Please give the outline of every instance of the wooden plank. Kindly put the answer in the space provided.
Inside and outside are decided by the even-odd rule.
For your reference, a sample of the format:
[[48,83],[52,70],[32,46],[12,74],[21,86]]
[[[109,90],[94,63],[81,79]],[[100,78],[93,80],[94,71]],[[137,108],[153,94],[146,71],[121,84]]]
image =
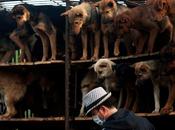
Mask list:
[[[62,116],[60,117],[48,117],[46,118],[38,117],[22,118],[17,118],[5,119],[1,119],[0,122],[6,122],[4,121],[13,122],[19,122],[17,121],[24,122],[33,121],[31,122],[35,121],[34,122],[51,121],[64,121],[65,119],[66,118]],[[164,116],[159,113],[134,113],[138,116],[151,117],[155,117]],[[92,120],[92,118],[90,117],[76,117],[72,120],[79,121],[85,121]],[[171,112],[171,113],[166,116],[175,116],[175,112]]]

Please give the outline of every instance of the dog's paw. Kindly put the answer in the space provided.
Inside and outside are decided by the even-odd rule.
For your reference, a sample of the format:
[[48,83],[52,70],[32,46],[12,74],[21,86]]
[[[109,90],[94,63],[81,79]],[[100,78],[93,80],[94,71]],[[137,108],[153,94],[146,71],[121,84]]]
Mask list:
[[83,56],[79,59],[82,60],[87,60],[87,57],[85,56]]
[[109,58],[109,56],[107,55],[103,55],[102,58]]
[[156,109],[151,112],[153,113],[159,113],[159,109]]
[[116,50],[115,52],[114,50],[114,56],[119,56],[120,54],[120,52]]
[[47,61],[47,57],[43,56],[41,61],[44,62],[42,61]]
[[4,113],[6,114],[0,115],[0,119],[8,119],[13,118],[11,117],[15,114]]
[[83,113],[79,113],[79,117],[84,117],[86,115]]
[[56,59],[56,57],[52,57],[48,60],[51,61],[55,61]]
[[98,60],[98,56],[92,56],[91,59],[93,61]]
[[171,113],[173,111],[173,107],[168,107],[170,108],[166,107],[168,108],[165,107],[161,109],[160,113],[161,115],[165,115]]

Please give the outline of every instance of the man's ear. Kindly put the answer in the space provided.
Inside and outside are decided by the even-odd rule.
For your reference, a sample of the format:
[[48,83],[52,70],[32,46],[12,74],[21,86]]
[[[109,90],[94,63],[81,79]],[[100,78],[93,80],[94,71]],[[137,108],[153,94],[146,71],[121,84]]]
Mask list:
[[108,113],[107,112],[108,108],[106,106],[102,105],[99,107],[99,111],[100,115],[104,116],[105,117]]

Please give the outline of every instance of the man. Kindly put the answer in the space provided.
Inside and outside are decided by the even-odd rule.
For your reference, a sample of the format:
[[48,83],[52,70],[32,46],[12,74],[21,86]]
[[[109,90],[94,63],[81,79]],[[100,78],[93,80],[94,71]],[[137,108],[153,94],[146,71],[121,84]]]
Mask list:
[[99,87],[92,90],[83,97],[83,103],[85,107],[85,113],[86,115],[90,113],[92,116],[93,121],[104,128],[103,130],[155,130],[154,126],[145,118],[137,116],[132,112],[125,109],[118,109],[112,104],[114,104],[111,97],[111,92],[107,93],[102,87]]

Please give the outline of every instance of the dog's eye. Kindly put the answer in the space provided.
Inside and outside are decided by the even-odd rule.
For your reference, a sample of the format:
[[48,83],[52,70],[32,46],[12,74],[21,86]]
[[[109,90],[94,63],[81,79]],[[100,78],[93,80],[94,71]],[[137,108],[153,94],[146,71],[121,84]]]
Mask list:
[[109,6],[107,7],[113,7],[113,3],[111,2],[110,1],[107,5]]

